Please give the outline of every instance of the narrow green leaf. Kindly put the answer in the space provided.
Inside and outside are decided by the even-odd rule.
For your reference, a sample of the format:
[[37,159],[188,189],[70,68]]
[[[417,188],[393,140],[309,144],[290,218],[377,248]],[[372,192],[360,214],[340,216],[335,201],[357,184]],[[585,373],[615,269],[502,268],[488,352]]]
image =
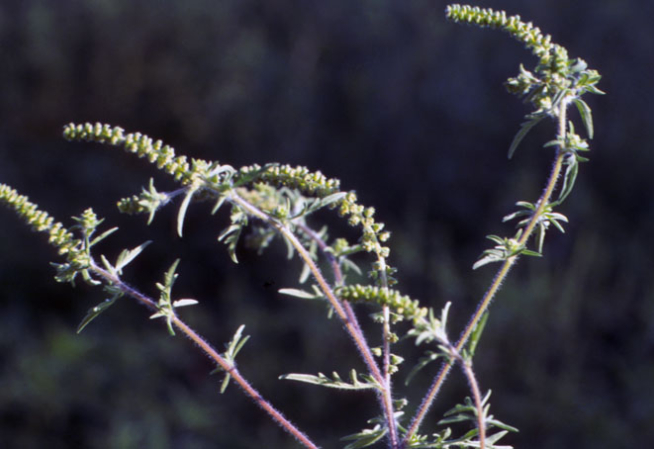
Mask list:
[[172,289],[172,287],[178,275],[176,272],[177,267],[182,259],[177,258],[173,263],[165,274],[164,278],[165,286],[168,290]]
[[213,215],[219,210],[226,200],[226,195],[220,195],[218,199],[211,212],[212,216]]
[[[237,330],[227,346],[227,350],[224,355],[228,362],[234,367],[234,361],[236,356],[249,339],[249,336],[242,337],[242,333],[244,329],[245,325],[241,325]],[[226,372],[220,389],[221,395],[225,391],[229,384],[231,376],[228,372]],[[219,366],[210,373],[212,374],[225,370]]]
[[193,305],[198,304],[198,301],[194,299],[181,299],[173,302],[172,305],[175,308],[189,306]]
[[117,274],[116,273],[116,268],[113,266],[111,264],[106,258],[105,256],[101,254],[100,257],[101,260],[106,270],[112,274],[113,275]]
[[118,230],[118,227],[114,227],[104,232],[100,235],[95,238],[90,242],[90,246],[92,246],[103,240]]
[[562,188],[557,201],[556,200],[556,204],[559,204],[563,202],[571,192],[574,186],[578,173],[578,161],[573,158],[569,158],[567,167],[564,175]]
[[350,270],[357,274],[358,275],[362,275],[362,271],[360,267],[355,263],[349,259],[344,257],[341,258],[341,262],[343,269],[343,271]]
[[250,336],[246,336],[244,337],[239,339],[237,344],[234,348],[232,352],[234,358],[236,356],[247,342],[249,340]]
[[503,260],[502,258],[493,255],[489,255],[489,256],[484,257],[479,260],[474,264],[473,265],[472,269],[475,270],[485,265]]
[[192,187],[188,189],[188,190],[180,206],[177,219],[177,230],[179,237],[182,237],[182,233],[183,223],[188,207],[193,196],[197,189]]
[[555,139],[557,140],[553,140],[549,141],[543,145],[543,148],[546,148],[555,146],[562,147],[564,146],[564,141],[559,139]]
[[587,132],[589,139],[593,140],[594,130],[592,112],[590,108],[586,102],[579,98],[573,100],[578,109]]
[[467,415],[463,413],[457,413],[450,416],[441,420],[436,423],[440,426],[468,421],[472,421],[475,419],[473,416]]
[[309,277],[311,273],[310,267],[306,264],[303,264],[303,268],[302,270],[298,281],[300,284],[304,284]]
[[502,429],[505,430],[513,432],[519,432],[519,429],[504,423],[500,421],[496,420],[491,418],[486,420],[487,424],[487,425],[491,425]]
[[379,427],[381,428],[363,433],[367,431],[361,433],[342,438],[342,440],[348,440],[357,439],[354,443],[349,444],[343,449],[359,449],[370,446],[379,441],[386,435],[386,429]]
[[131,250],[123,250],[118,257],[116,263],[116,271],[120,274],[123,268],[133,261],[152,241],[147,241],[137,247],[136,247]]
[[527,256],[538,257],[542,257],[542,254],[538,252],[526,249],[522,249],[520,252],[520,254]]
[[166,322],[168,330],[170,336],[175,336],[176,334],[173,327],[172,322],[172,316],[168,314]]
[[536,206],[533,204],[529,202],[525,201],[518,201],[517,203],[516,201],[516,206],[520,207],[524,207],[528,209],[533,211],[536,210]]
[[539,230],[537,238],[537,248],[538,246],[537,252],[542,255],[544,242],[546,232],[546,228],[545,223],[541,222],[538,224]]
[[236,255],[236,247],[240,238],[244,224],[242,223],[237,223],[229,226],[226,230],[222,232],[218,238],[218,241],[224,241],[227,246],[229,254],[234,263],[238,263],[238,259]]
[[502,222],[505,222],[510,221],[516,218],[524,216],[530,216],[532,213],[532,211],[526,210],[519,210],[503,217]]
[[84,318],[79,325],[77,329],[78,334],[92,321],[96,318],[103,312],[107,310],[111,305],[113,305],[120,295],[117,294],[94,307],[89,310]]
[[223,394],[226,390],[229,384],[231,377],[232,376],[228,373],[226,373],[220,388],[220,393]]
[[474,356],[479,340],[482,334],[487,322],[489,314],[488,311],[486,311],[475,327],[470,337],[470,340],[468,348],[468,353],[471,360]]
[[350,377],[354,379],[351,384],[343,380],[340,377],[336,372],[332,373],[333,380],[322,373],[318,373],[318,375],[302,374],[294,373],[282,375],[279,378],[283,380],[292,380],[326,387],[347,390],[365,390],[378,388],[378,385],[372,381],[359,382],[356,371]]
[[283,236],[283,241],[285,242],[287,249],[287,259],[289,260],[293,258],[294,253],[295,249],[292,242],[285,236]]
[[327,197],[322,198],[320,201],[320,207],[324,207],[341,200],[342,199],[347,195],[347,192],[339,192],[327,196]]
[[292,288],[283,288],[278,290],[279,293],[282,294],[299,298],[304,299],[316,299],[315,293],[307,292],[308,291]]
[[[563,227],[558,221],[558,219],[551,218],[550,221],[561,233],[565,233],[565,231]],[[567,217],[565,220],[561,220],[567,222]]]
[[585,87],[585,90],[590,93],[595,94],[603,95],[607,94],[603,91],[592,85]]
[[442,354],[431,352],[433,351],[427,351],[425,357],[420,358],[419,363],[414,366],[414,367],[408,375],[405,381],[405,385],[408,385],[418,372],[422,370],[426,366],[433,361],[437,360]]
[[[508,431],[504,430],[494,434],[486,437],[486,443],[489,445],[493,445],[508,433]],[[511,446],[502,446],[508,448]]]
[[237,330],[231,340],[227,346],[227,350],[225,356],[229,361],[233,361],[238,352],[243,345],[245,341],[249,340],[249,335],[242,339],[242,333],[246,325],[241,325]]
[[498,244],[498,245],[502,245],[506,242],[504,242],[505,239],[499,236],[495,235],[487,235],[486,238]]
[[544,115],[539,115],[534,118],[526,122],[522,123],[521,128],[515,136],[512,142],[508,152],[508,158],[511,159],[517,148],[521,142],[530,130],[544,118]]

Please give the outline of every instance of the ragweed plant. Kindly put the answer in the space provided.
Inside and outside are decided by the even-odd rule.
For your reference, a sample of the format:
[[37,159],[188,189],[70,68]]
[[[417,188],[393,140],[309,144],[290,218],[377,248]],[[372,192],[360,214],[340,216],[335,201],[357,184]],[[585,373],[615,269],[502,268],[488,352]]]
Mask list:
[[[520,256],[541,256],[547,231],[553,227],[563,232],[567,218],[555,210],[573,190],[579,166],[589,148],[588,141],[577,134],[567,111],[574,104],[589,139],[594,135],[590,106],[581,98],[586,93],[601,93],[596,86],[601,77],[582,60],[569,58],[567,51],[533,25],[503,12],[451,4],[445,12],[451,21],[504,30],[525,45],[539,60],[532,72],[520,66],[519,75],[506,81],[507,89],[533,107],[509,147],[510,158],[529,130],[547,118],[556,122],[556,136],[544,146],[554,148],[552,169],[540,197],[533,202],[518,201],[519,210],[504,217],[505,221],[517,220],[515,233],[505,237],[489,235],[495,246],[483,252],[473,269],[497,262],[500,268],[457,341],[450,339],[447,327],[449,302],[438,312],[396,290],[395,268],[389,263],[389,232],[375,217],[375,209],[359,203],[356,193],[342,189],[339,181],[307,168],[273,163],[236,168],[222,163],[178,156],[172,147],[139,133],[126,133],[122,128],[98,124],[70,124],[64,128],[64,137],[71,141],[94,142],[116,147],[143,158],[180,184],[175,191],[159,191],[152,181],[139,194],[117,201],[120,212],[146,215],[149,224],[161,208],[178,201],[177,232],[181,238],[186,212],[193,201],[214,201],[213,213],[229,208],[230,223],[217,237],[225,244],[232,259],[237,262],[236,250],[244,235],[250,235],[249,244],[262,251],[276,238],[286,242],[289,258],[298,257],[303,263],[299,287],[279,290],[284,294],[326,303],[332,315],[342,322],[365,366],[365,372],[342,368],[329,375],[290,373],[281,378],[344,390],[370,390],[377,400],[380,410],[361,431],[343,438],[346,449],[364,448],[379,443],[393,449],[424,448],[503,448],[498,443],[512,428],[490,415],[489,392],[483,392],[473,370],[473,358],[488,315],[488,307],[508,273]],[[74,283],[79,276],[86,283],[103,288],[108,299],[91,308],[78,327],[79,332],[124,297],[130,297],[151,309],[151,319],[163,319],[170,334],[184,333],[216,364],[216,371],[223,373],[222,391],[233,382],[303,447],[318,448],[311,438],[288,420],[248,382],[235,361],[250,337],[244,335],[244,325],[240,325],[224,352],[219,352],[179,317],[179,308],[198,304],[194,299],[176,298],[173,291],[179,259],[170,266],[156,285],[160,297],[151,297],[124,282],[122,275],[127,266],[146,249],[149,242],[122,251],[114,262],[95,251],[95,245],[115,232],[117,228],[103,229],[102,222],[90,208],[74,219],[75,225],[67,228],[9,186],[0,183],[0,201],[13,210],[36,231],[45,233],[64,260],[54,265],[57,281]],[[452,366],[459,365],[470,387],[470,396],[451,409],[430,433],[419,431]],[[418,371],[439,360],[442,364],[412,417],[404,416],[406,403],[393,380],[402,373],[409,379]],[[328,236],[326,229],[318,227],[311,215],[322,209],[330,209],[360,232],[357,241]],[[374,318],[380,324],[381,346],[371,348],[351,304],[366,303],[375,309]],[[408,372],[400,368],[409,363],[393,351],[394,344],[405,337],[429,348]],[[360,253],[371,258],[367,284],[351,283],[347,273],[366,271],[359,265]],[[462,435],[454,435],[452,423],[468,422],[471,428]]]

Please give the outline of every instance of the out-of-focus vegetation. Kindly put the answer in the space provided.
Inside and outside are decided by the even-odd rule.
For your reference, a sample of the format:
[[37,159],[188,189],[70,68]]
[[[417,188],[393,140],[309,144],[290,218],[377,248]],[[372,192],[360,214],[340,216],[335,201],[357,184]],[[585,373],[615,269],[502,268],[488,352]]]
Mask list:
[[[237,268],[214,240],[224,221],[206,222],[206,211],[189,212],[184,241],[175,240],[172,216],[147,229],[141,219],[117,216],[114,201],[145,186],[151,170],[117,151],[65,143],[60,137],[62,126],[71,121],[103,121],[142,131],[176,145],[182,153],[237,165],[274,160],[317,167],[357,191],[364,202],[374,205],[393,233],[391,257],[406,292],[435,306],[452,300],[452,329],[460,328],[486,286],[491,270],[472,273],[470,267],[486,244],[483,236],[501,229],[501,217],[512,210],[516,190],[535,198],[546,174],[541,167],[550,156],[537,129],[510,163],[504,157],[524,110],[500,85],[515,72],[525,50],[503,36],[472,29],[465,32],[443,20],[443,4],[431,1],[232,1],[8,1],[0,5],[0,179],[17,187],[62,220],[91,205],[123,230],[110,247],[134,246],[146,239],[156,240],[139,261],[133,279],[150,288],[176,256],[181,256],[179,291],[202,301],[188,319],[218,347],[244,322],[252,338],[240,357],[241,368],[261,390],[328,448],[335,438],[357,430],[373,401],[274,380],[283,372],[330,372],[341,358],[357,358],[337,324],[324,320],[324,309],[282,298],[275,289],[295,285],[297,267],[284,268],[284,247],[258,257],[242,249]],[[497,0],[476,3],[523,15],[604,74],[601,87],[611,95],[591,99],[597,129],[590,162],[584,165],[574,193],[562,208],[571,220],[565,236],[551,235],[542,260],[526,259],[512,274],[493,306],[476,365],[483,388],[493,389],[493,414],[522,431],[506,439],[519,448],[588,448],[645,447],[654,437],[654,319],[653,242],[654,164],[651,90],[654,38],[650,25],[654,4],[611,0],[522,2]],[[209,448],[289,447],[292,443],[234,388],[220,396],[218,379],[207,376],[211,366],[183,340],[169,338],[160,324],[147,321],[148,312],[125,301],[77,337],[73,332],[88,308],[99,301],[97,292],[54,283],[48,261],[56,257],[9,214],[3,214],[0,244],[0,445],[8,447],[96,447]],[[236,427],[252,437],[245,441],[230,441]],[[431,377],[422,372],[414,382],[420,390]],[[444,410],[454,404],[444,394],[436,406]],[[248,360],[248,349],[269,356]],[[309,328],[322,338],[304,339]],[[455,373],[447,382],[463,383]]]

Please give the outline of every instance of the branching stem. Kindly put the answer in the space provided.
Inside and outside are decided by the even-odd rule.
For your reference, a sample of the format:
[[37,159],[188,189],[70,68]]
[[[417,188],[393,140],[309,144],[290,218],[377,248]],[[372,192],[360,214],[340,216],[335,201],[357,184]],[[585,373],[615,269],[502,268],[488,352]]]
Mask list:
[[[506,259],[501,266],[488,289],[480,301],[475,312],[464,329],[456,345],[457,353],[462,350],[471,334],[491,302],[511,268],[519,256],[515,255]],[[537,203],[537,207],[519,240],[518,245],[525,246],[539,220],[541,215],[550,201],[560,175],[565,154],[560,145],[557,149],[553,166],[551,170],[547,184]],[[438,393],[445,379],[452,368],[453,362],[449,361],[444,364],[432,383],[419,408],[400,447],[405,447],[406,443],[417,431]],[[566,134],[566,112],[570,99],[563,98],[558,111],[558,128],[557,137],[560,142],[564,142]]]
[[[398,448],[398,443],[397,426],[394,417],[392,398],[392,394],[390,366],[390,312],[388,306],[383,306],[382,312],[384,321],[383,328],[383,360],[384,376],[383,380],[384,390],[383,398],[384,406],[388,420],[389,438],[392,449]],[[315,232],[303,224],[297,224],[300,230],[310,238],[315,241],[320,249],[325,255],[332,267],[336,285],[342,284],[343,279],[341,270],[338,263],[330,252],[326,251],[327,245]],[[341,302],[347,315],[348,319],[354,326],[363,340],[364,337],[357,319],[351,306],[346,300]],[[389,288],[388,287],[385,262],[383,258],[379,258],[382,269],[382,282],[385,289]]]
[[228,200],[243,208],[251,215],[270,225],[291,243],[303,261],[308,267],[317,283],[336,313],[354,342],[368,368],[370,373],[383,389],[380,399],[381,405],[387,420],[392,449],[397,449],[397,433],[389,385],[374,359],[372,352],[362,333],[357,321],[351,319],[354,315],[351,309],[338,299],[333,290],[312,258],[307,250],[287,225],[265,213],[232,190],[229,194]]

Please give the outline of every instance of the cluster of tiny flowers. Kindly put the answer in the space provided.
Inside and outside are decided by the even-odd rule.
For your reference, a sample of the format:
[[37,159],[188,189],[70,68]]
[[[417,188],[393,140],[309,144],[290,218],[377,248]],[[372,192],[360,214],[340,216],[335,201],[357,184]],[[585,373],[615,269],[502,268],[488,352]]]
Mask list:
[[551,43],[551,35],[543,35],[541,31],[538,27],[534,27],[531,22],[527,23],[521,21],[521,17],[517,15],[507,17],[505,11],[495,11],[489,8],[482,8],[455,4],[447,7],[446,12],[448,18],[456,22],[461,22],[473,24],[482,27],[487,27],[505,30],[518,40],[524,43],[535,55],[541,59],[541,64],[547,64],[553,53],[556,58],[564,61],[568,61],[567,52],[563,48],[556,44]]
[[[173,148],[140,133],[132,133],[126,134],[122,128],[97,123],[75,124],[71,123],[64,128],[64,137],[69,140],[87,141],[122,146],[126,151],[147,159],[185,185],[194,184],[197,188],[210,177],[217,164],[202,160],[192,159],[190,165],[185,156],[176,156]],[[259,182],[275,186],[296,189],[304,193],[322,198],[340,191],[340,181],[323,175],[320,171],[312,172],[307,167],[275,164],[269,164],[263,167],[256,164],[239,169],[230,181],[235,185],[251,184]],[[344,199],[334,205],[342,216],[348,216],[348,223],[353,226],[361,226],[363,230],[362,247],[368,252],[373,252],[381,259],[387,259],[391,249],[381,244],[390,238],[390,232],[382,232],[385,224],[374,221],[374,208],[366,208],[358,203],[355,192],[349,192]],[[141,195],[122,200],[119,205],[122,211],[139,212],[156,210],[159,204],[150,204],[159,198]],[[384,271],[391,286],[395,281],[390,275],[396,270],[384,264]]]
[[556,115],[552,109],[555,105],[554,99],[558,93],[570,88],[579,74],[570,69],[574,66],[574,61],[570,60],[567,50],[559,45],[551,42],[551,36],[543,34],[540,29],[532,24],[523,22],[518,15],[507,17],[504,11],[496,11],[489,9],[455,4],[447,7],[447,17],[453,21],[466,23],[478,26],[504,30],[521,42],[539,58],[539,63],[536,69],[538,77],[521,67],[519,76],[507,80],[506,86],[508,91],[519,96],[527,96],[528,101],[536,105],[539,111]]
[[14,189],[4,184],[0,184],[0,201],[8,207],[12,209],[34,230],[38,232],[47,232],[49,235],[49,243],[56,247],[60,255],[68,255],[76,252],[76,249],[80,247],[81,243],[79,240],[74,238],[72,233],[59,222],[55,223],[53,218],[46,212],[39,209],[37,205],[29,201],[27,196],[21,195]]
[[384,230],[384,223],[376,222],[374,218],[375,209],[372,206],[367,208],[357,203],[357,198],[355,192],[349,192],[340,204],[339,213],[342,216],[349,215],[348,221],[352,226],[361,225],[363,232],[361,242],[362,247],[365,251],[375,253],[379,259],[373,266],[373,270],[369,273],[373,279],[380,281],[382,278],[378,275],[383,273],[388,286],[396,284],[397,280],[392,276],[397,270],[384,262],[390,256],[390,248],[382,244],[390,238],[390,232]]
[[[340,180],[328,178],[318,171],[314,173],[302,166],[294,167],[287,165],[272,164],[263,169],[257,165],[245,167],[239,170],[242,177],[252,173],[258,173],[256,180],[274,185],[297,189],[305,193],[323,197],[339,192]],[[382,244],[390,238],[390,232],[384,230],[384,224],[374,220],[375,209],[371,207],[366,207],[358,203],[356,193],[348,192],[346,196],[334,206],[338,209],[339,215],[348,217],[348,223],[352,226],[361,226],[363,231],[361,242],[364,251],[375,253],[379,258],[388,259],[391,250]],[[395,269],[385,266],[388,283],[392,286],[396,281],[390,275],[394,273]]]
[[200,174],[206,174],[209,165],[206,161],[192,160],[190,165],[185,156],[176,157],[174,149],[168,145],[164,145],[161,140],[154,140],[146,135],[139,133],[124,134],[123,128],[96,123],[95,125],[89,123],[76,125],[72,123],[64,128],[64,137],[69,140],[85,141],[111,144],[116,146],[121,145],[128,152],[137,154],[141,158],[147,158],[150,163],[156,164],[157,168],[162,169],[183,184],[190,184]]
[[112,145],[117,145],[122,144],[125,140],[124,130],[119,127],[111,127],[110,125],[97,123],[95,124],[88,123],[75,125],[74,123],[65,126],[63,134],[67,140],[81,140],[89,142],[108,143]]
[[90,236],[95,230],[103,220],[99,219],[95,213],[92,208],[88,208],[78,217],[74,217],[74,220],[78,222],[78,226],[81,228],[85,235]]
[[369,285],[358,285],[351,285],[338,287],[336,291],[337,295],[344,300],[352,302],[359,302],[374,303],[383,306],[387,306],[396,313],[409,320],[415,320],[423,318],[427,315],[427,308],[420,307],[419,300],[413,300],[409,297],[401,294],[397,291]]
[[[270,164],[261,174],[259,179],[263,182],[278,186],[282,186],[297,189],[305,193],[320,197],[324,197],[340,191],[340,181],[336,179],[332,179],[328,178],[319,171],[311,172],[308,168],[301,166],[293,167],[289,165]],[[256,164],[252,166],[243,168],[238,172],[245,173],[262,169]]]
[[120,199],[117,203],[118,210],[122,213],[132,215],[139,214],[156,210],[169,199],[166,195],[163,201],[151,202],[143,198],[142,194],[140,195],[133,195],[133,196]]
[[276,215],[275,211],[286,207],[285,197],[281,194],[280,190],[265,184],[256,184],[253,189],[241,188],[236,189],[239,196],[265,213],[272,215]]

